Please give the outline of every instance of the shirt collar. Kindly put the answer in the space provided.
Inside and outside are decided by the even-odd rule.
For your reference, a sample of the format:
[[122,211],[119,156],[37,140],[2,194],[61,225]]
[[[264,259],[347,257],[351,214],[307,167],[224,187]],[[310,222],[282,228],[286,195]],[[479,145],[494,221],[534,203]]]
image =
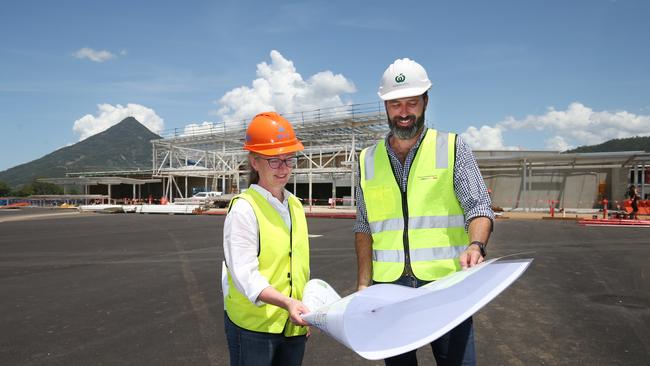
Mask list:
[[[424,127],[418,138],[416,142],[413,146],[409,151],[409,152],[415,149],[417,150],[423,139],[428,129],[427,127]],[[392,155],[396,155],[391,145],[390,144],[390,139],[393,135],[393,134],[392,130],[386,135],[385,140],[385,144],[388,152],[394,154]]]
[[[268,201],[272,199],[276,200],[276,201],[280,202],[277,198],[273,196],[270,192],[261,186],[257,184],[251,184],[250,187],[254,189],[259,193]],[[288,201],[289,197],[292,193],[285,189],[284,190],[284,199],[281,203],[286,206],[287,204],[288,206]]]

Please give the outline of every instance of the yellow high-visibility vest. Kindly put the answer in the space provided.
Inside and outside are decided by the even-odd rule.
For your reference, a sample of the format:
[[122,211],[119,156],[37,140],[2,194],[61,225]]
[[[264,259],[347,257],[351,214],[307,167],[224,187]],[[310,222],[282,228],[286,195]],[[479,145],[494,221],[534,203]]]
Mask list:
[[[290,196],[288,200],[292,227],[290,232],[281,216],[261,194],[254,189],[248,189],[243,193],[235,196],[231,202],[230,208],[236,199],[244,199],[253,207],[259,227],[259,251],[258,256],[260,273],[268,280],[271,286],[286,296],[302,300],[304,286],[309,279],[309,248],[307,224],[303,208],[298,198]],[[293,325],[289,320],[289,313],[284,309],[268,303],[258,307],[254,304],[234,286],[230,273],[228,273],[228,295],[225,300],[226,311],[231,321],[242,328],[254,331],[278,334],[282,333],[286,336],[299,336],[307,333],[307,328]]]
[[373,240],[373,280],[380,282],[392,282],[401,276],[408,260],[414,275],[419,279],[429,281],[438,279],[461,268],[458,258],[469,244],[469,238],[465,230],[465,223],[463,210],[454,192],[453,177],[455,154],[455,133],[441,133],[432,129],[427,129],[410,168],[406,194],[402,193],[393,173],[384,140],[375,145],[363,150],[360,156],[361,186]]

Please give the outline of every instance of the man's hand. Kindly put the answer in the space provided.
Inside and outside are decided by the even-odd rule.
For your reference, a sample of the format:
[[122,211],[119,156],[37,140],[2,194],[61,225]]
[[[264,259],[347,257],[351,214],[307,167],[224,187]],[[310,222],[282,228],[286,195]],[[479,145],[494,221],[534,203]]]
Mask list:
[[482,262],[485,259],[481,256],[480,249],[476,244],[471,244],[466,250],[462,252],[459,259],[461,267],[465,269],[472,267]]
[[[492,228],[492,220],[487,217],[475,217],[470,221],[468,231],[469,237],[471,242],[476,241],[487,244]],[[481,251],[478,245],[470,244],[465,251],[461,253],[459,260],[462,268],[465,269],[472,267],[484,261],[484,259],[481,255]]]

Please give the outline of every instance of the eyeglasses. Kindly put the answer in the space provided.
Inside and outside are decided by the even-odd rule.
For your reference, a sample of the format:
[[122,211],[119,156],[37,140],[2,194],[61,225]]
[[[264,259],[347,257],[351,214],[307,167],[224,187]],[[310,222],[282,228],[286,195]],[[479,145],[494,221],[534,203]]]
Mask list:
[[280,168],[281,164],[283,163],[289,168],[294,168],[297,164],[297,158],[293,157],[285,159],[275,158],[270,158],[256,157],[256,159],[259,159],[266,160],[269,165],[271,169],[276,169]]

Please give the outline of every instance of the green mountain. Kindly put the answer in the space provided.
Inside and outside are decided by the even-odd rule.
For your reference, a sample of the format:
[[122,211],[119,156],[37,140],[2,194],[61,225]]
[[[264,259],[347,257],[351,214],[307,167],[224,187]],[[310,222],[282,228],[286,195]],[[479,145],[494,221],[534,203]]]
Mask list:
[[0,181],[6,182],[9,186],[16,187],[30,182],[37,178],[54,178],[65,177],[66,173],[78,172],[147,169],[152,169],[152,147],[150,140],[162,138],[148,129],[133,117],[128,117],[117,124],[104,131],[77,143],[57,150],[36,160],[10,168],[0,173]]
[[581,146],[572,150],[565,151],[565,153],[576,153],[599,152],[629,151],[643,151],[650,152],[650,136],[638,137],[636,137],[617,139],[613,139],[597,145]]

